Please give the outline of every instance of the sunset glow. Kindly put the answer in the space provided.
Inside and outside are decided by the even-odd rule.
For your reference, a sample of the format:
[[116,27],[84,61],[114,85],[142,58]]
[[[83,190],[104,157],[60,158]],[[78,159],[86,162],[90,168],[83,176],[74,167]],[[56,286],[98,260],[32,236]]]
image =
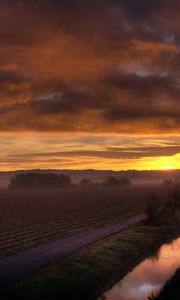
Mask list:
[[171,170],[175,169],[171,166],[164,166],[164,168],[162,169],[167,170]]
[[122,0],[118,1],[82,1],[46,1],[8,0],[1,0],[0,5],[0,74],[0,142],[1,147],[0,160],[0,170],[31,169],[37,168],[46,169],[112,169],[167,170],[180,168],[180,107],[179,103],[180,95],[179,69],[180,59],[178,9],[180,5],[179,0],[167,1]]

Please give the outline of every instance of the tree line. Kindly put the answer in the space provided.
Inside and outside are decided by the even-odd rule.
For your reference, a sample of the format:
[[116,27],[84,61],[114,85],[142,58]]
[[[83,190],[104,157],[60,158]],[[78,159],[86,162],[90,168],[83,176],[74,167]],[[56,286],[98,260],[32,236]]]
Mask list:
[[103,178],[101,182],[94,182],[87,178],[82,178],[78,184],[74,184],[72,181],[71,177],[69,175],[50,173],[47,174],[34,172],[32,173],[27,173],[17,174],[13,177],[11,179],[9,186],[10,189],[14,188],[29,187],[29,188],[34,187],[38,188],[39,187],[66,187],[75,186],[84,188],[85,187],[107,187],[111,188],[120,187],[127,187],[131,185],[132,184],[130,180],[126,178],[118,178],[114,176],[108,176],[104,178]]

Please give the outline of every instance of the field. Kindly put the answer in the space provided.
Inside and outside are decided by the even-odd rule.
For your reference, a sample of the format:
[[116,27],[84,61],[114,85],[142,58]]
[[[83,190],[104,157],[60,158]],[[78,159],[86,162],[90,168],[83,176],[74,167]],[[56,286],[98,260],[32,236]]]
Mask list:
[[156,186],[134,186],[122,189],[94,188],[45,189],[38,189],[0,190],[0,256],[6,255],[42,244],[69,235],[95,227],[99,227],[105,224],[118,222],[123,216],[140,212],[145,209],[151,193],[158,188],[158,192],[163,198],[164,190]]

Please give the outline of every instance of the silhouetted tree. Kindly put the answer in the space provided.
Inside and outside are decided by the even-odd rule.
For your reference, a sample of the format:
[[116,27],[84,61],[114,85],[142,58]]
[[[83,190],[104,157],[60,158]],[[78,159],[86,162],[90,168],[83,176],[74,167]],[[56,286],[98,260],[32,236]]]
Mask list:
[[161,211],[161,208],[159,200],[157,194],[153,193],[154,194],[151,194],[149,203],[148,203],[147,207],[146,212],[148,219],[148,221],[152,224],[157,224],[159,220]]
[[173,181],[171,179],[167,179],[163,181],[163,186],[169,188],[171,188],[173,184]]
[[79,186],[82,187],[94,187],[96,184],[89,179],[88,178],[84,178],[79,182]]
[[125,178],[119,179],[116,177],[110,176],[106,176],[108,177],[104,177],[106,178],[102,181],[101,186],[106,187],[124,187],[129,186],[131,185],[131,181],[130,183],[129,179]]
[[131,181],[127,178],[122,178],[120,181],[120,185],[124,186],[128,186],[132,185]]
[[50,173],[46,174],[36,173],[22,173],[24,174],[19,174],[14,176],[11,180],[9,187],[10,188],[30,187],[64,187],[68,186],[72,184],[70,176],[69,176],[62,174],[58,174]]
[[176,210],[180,208],[180,200],[179,193],[178,189],[174,186],[169,195],[168,199],[165,203],[164,208],[164,213],[166,216],[170,216],[175,215],[173,214],[177,211]]

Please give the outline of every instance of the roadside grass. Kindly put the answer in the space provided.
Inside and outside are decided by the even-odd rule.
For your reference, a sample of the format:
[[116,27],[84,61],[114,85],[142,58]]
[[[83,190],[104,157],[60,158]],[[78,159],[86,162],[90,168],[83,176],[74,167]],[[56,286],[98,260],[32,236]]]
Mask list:
[[97,294],[112,283],[112,279],[118,280],[136,264],[146,256],[156,254],[160,245],[171,240],[179,234],[180,216],[178,213],[173,220],[167,220],[163,223],[157,226],[152,226],[144,222],[140,224],[132,226],[128,229],[120,233],[106,239],[98,242],[77,252],[77,253],[60,263],[56,262],[56,264],[45,268],[23,280],[9,289],[0,292],[0,300],[16,299],[21,300],[67,300],[74,299],[83,300],[94,299]]

